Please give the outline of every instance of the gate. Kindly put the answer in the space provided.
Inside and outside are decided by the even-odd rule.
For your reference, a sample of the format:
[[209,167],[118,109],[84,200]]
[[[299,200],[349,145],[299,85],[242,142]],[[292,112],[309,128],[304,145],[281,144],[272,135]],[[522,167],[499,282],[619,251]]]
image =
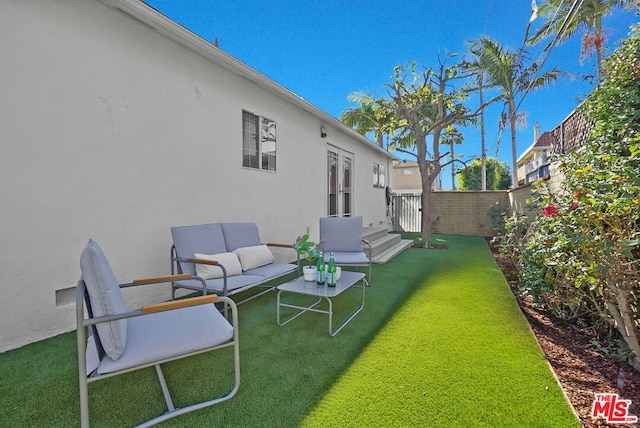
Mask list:
[[421,194],[408,193],[406,194],[392,194],[391,199],[390,214],[393,231],[398,232],[421,232],[421,226],[422,213],[421,208]]

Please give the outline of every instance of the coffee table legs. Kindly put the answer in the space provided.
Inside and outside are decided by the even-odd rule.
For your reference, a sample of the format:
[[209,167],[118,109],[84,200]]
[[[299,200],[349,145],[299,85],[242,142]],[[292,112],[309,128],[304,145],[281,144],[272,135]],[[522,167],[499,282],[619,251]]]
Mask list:
[[362,298],[361,305],[349,316],[350,317],[334,331],[332,332],[332,303],[328,298],[329,302],[329,335],[333,337],[334,336],[341,331],[344,326],[348,323],[364,308],[365,304],[365,289],[366,287],[365,282],[364,278],[361,286],[362,292]]
[[[305,312],[310,311],[324,313],[328,313],[324,310],[314,309],[322,300],[320,297],[316,302],[311,305],[307,307],[300,306],[283,303],[281,303],[281,295],[284,291],[279,291],[277,295],[277,322],[279,326],[283,326],[299,316]],[[302,309],[291,317],[282,322],[280,320],[280,307],[285,307],[297,309]]]
[[[362,300],[360,306],[335,330],[333,330],[333,303],[330,297],[321,296],[312,304],[309,306],[300,306],[281,302],[281,295],[283,292],[287,292],[295,294],[299,294],[292,291],[279,290],[277,297],[277,323],[279,326],[283,326],[304,313],[305,312],[314,312],[328,314],[328,329],[329,335],[333,337],[343,329],[365,306],[365,298],[366,280],[363,279],[361,287],[359,286],[362,290]],[[299,311],[287,319],[281,322],[280,317],[280,307],[286,307],[294,309],[299,309]],[[317,309],[316,307],[321,303],[323,299],[327,301],[328,305],[328,309]]]

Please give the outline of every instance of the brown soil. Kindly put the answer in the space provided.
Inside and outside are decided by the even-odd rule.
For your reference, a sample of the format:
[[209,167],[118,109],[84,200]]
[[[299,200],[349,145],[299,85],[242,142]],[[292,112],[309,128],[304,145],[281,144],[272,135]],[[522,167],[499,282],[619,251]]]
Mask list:
[[[640,423],[632,425],[626,424],[607,424],[601,419],[595,420],[590,417],[595,393],[616,393],[622,398],[633,401],[628,411],[630,415],[640,416],[640,374],[626,363],[618,361],[594,347],[595,337],[593,332],[575,327],[539,308],[535,307],[529,299],[522,298],[515,293],[518,302],[565,393],[579,417],[584,427],[640,427]],[[497,263],[513,290],[517,282],[518,274],[517,269],[508,256],[501,255],[490,245]]]

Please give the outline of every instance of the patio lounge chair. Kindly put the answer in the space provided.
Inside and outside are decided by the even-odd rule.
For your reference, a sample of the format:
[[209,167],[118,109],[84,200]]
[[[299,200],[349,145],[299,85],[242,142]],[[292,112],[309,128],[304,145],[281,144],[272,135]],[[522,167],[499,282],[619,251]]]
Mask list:
[[[78,282],[76,302],[78,361],[81,416],[81,427],[89,427],[89,383],[154,365],[168,410],[165,414],[144,422],[139,426],[149,426],[174,417],[228,400],[236,394],[240,383],[238,325],[238,318],[235,304],[231,299],[214,295],[202,296],[146,306],[136,310],[127,310],[122,299],[121,288],[168,282],[178,279],[174,276],[143,279],[123,284],[118,283],[103,252],[95,241],[90,240],[80,256],[81,277]],[[232,388],[227,394],[181,408],[175,408],[160,364],[186,357],[233,346],[234,379]],[[218,300],[232,308],[232,323],[228,321],[214,306]],[[85,328],[90,328],[91,336],[86,341]],[[178,277],[184,279],[192,276],[185,274]],[[210,366],[204,373],[215,368]]]
[[[371,271],[371,246],[367,240],[363,239],[363,217],[324,217],[320,219],[320,228],[319,226],[321,248],[324,253],[324,259],[328,262],[330,258],[330,253],[334,253],[334,259],[337,266],[368,266],[368,283],[372,284]],[[366,253],[363,247],[363,243],[366,248]]]

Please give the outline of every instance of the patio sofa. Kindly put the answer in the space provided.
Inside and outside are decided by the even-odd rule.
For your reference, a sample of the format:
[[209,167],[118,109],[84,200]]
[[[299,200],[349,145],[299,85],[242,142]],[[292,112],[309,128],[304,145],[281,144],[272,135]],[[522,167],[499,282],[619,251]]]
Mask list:
[[172,227],[171,232],[173,240],[171,251],[171,274],[193,274],[195,278],[172,282],[172,298],[175,298],[175,289],[182,288],[201,291],[203,295],[213,293],[223,296],[230,296],[259,286],[267,289],[237,303],[243,303],[272,290],[276,286],[264,284],[295,271],[299,264],[287,263],[277,263],[269,247],[289,248],[295,252],[291,244],[263,244],[260,238],[257,225],[252,222],[232,222],[230,223],[217,223]]

